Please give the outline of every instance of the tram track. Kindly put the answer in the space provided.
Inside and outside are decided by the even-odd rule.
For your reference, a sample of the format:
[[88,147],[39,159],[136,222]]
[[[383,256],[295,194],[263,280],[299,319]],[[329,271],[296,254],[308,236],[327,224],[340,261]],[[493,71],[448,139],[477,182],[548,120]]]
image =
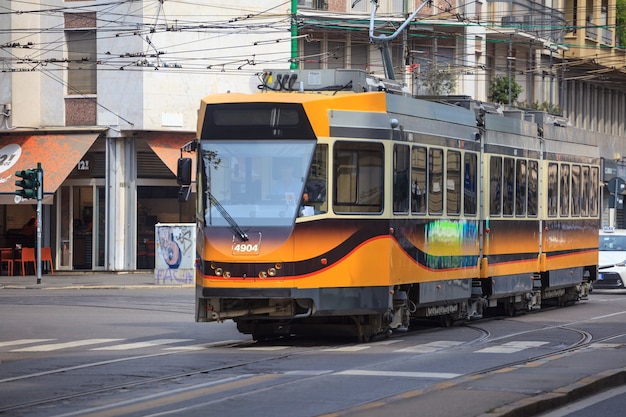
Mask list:
[[[283,360],[299,355],[306,355],[319,351],[323,345],[312,345],[307,341],[300,341],[296,338],[291,341],[298,350],[292,350],[284,353],[265,355],[261,358],[234,362],[195,370],[189,370],[150,377],[139,377],[132,381],[108,385],[97,388],[43,398],[0,407],[0,413],[11,412],[62,403],[92,396],[145,387],[170,381],[180,381],[204,374],[228,371],[246,370],[245,374],[250,374],[246,367]],[[554,351],[528,357],[522,360],[512,361],[461,376],[445,382],[452,385],[469,377],[482,377],[509,368],[524,366],[529,363],[540,361],[544,362],[585,348],[594,343],[599,343],[626,335],[626,334],[612,335],[596,339],[589,332],[571,327],[576,324],[593,320],[593,316],[585,320],[513,332],[494,337],[492,333],[478,324],[465,324],[465,327],[478,333],[474,337],[448,349],[453,350],[461,350],[477,345],[505,340],[539,332],[561,329],[577,333],[578,337],[574,342]],[[67,373],[129,361],[162,357],[185,353],[188,351],[180,350],[133,356],[83,364],[75,366],[8,378],[0,380],[0,384],[44,376]],[[207,348],[238,348],[253,347],[256,343],[249,341],[228,341],[228,343],[221,343],[202,345]],[[397,339],[408,336],[412,338],[431,333],[434,329],[424,329],[391,335],[389,339]],[[404,359],[399,355],[376,364],[389,365]],[[284,344],[285,339],[264,342],[267,347],[278,344]],[[297,381],[305,381],[318,375],[304,375]],[[359,346],[363,343],[352,343],[341,346]],[[193,390],[196,385],[192,385],[183,389]],[[376,345],[383,340],[372,341],[371,345]],[[241,396],[241,393],[233,394],[233,398]],[[227,395],[223,397],[224,402],[231,397]],[[213,382],[218,385],[224,381],[218,380]],[[270,389],[276,384],[270,384],[266,389]],[[433,385],[427,392],[431,389],[436,389],[437,385]],[[371,401],[380,401],[382,397]],[[512,317],[503,320],[514,320]],[[111,407],[115,406],[112,402]]]
[[[152,377],[142,378],[138,380],[105,386],[95,389],[87,390],[25,402],[4,407],[0,405],[0,413],[57,403],[122,390],[128,390],[162,382],[178,380],[204,374],[240,369],[257,364],[285,359],[297,355],[303,355],[318,351],[322,345],[316,345],[306,349],[289,352],[284,354],[270,355],[257,360],[244,361],[220,366],[174,373]],[[0,379],[0,384],[35,378],[105,366],[123,362],[169,356],[185,353],[185,351],[172,351],[152,354],[134,356],[90,363],[59,369],[19,376],[11,378]],[[204,345],[208,348],[213,347],[227,348],[232,347],[244,348],[253,346],[256,342],[250,341],[235,342]],[[473,328],[479,335],[473,339],[463,343],[456,347],[468,346],[478,343],[487,339],[491,333],[483,329]],[[418,335],[421,331],[411,331],[407,333],[397,333],[384,339],[400,338],[408,334]],[[283,342],[283,338],[264,342],[265,346]],[[384,362],[388,364],[402,360],[397,357]],[[359,346],[363,343],[351,343],[343,346]],[[378,342],[374,341],[373,346]]]

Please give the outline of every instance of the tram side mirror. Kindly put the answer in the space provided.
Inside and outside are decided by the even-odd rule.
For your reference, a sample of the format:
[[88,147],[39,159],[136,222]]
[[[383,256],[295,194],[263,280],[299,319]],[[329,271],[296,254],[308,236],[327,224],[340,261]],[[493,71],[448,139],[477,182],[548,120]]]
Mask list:
[[191,184],[192,162],[191,158],[179,158],[177,168],[177,181],[180,186],[178,193],[178,198],[179,202],[187,202],[191,193]]
[[190,196],[191,192],[191,187],[182,185],[179,188],[178,194],[178,198],[179,202],[187,202]]
[[192,162],[191,158],[178,158],[177,175],[177,181],[179,185],[190,185],[191,183]]

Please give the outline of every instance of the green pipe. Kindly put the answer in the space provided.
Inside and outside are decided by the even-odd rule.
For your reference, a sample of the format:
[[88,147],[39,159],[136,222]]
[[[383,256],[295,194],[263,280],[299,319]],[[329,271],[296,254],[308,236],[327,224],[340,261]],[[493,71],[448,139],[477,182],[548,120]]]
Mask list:
[[290,69],[294,70],[298,68],[297,57],[298,59],[298,42],[297,19],[296,21],[297,12],[298,0],[292,0],[291,3],[291,60]]

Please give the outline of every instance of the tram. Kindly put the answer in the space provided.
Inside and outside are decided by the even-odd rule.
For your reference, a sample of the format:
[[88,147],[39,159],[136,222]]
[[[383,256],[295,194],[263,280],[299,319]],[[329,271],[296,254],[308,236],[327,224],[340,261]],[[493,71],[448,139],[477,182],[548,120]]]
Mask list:
[[415,98],[394,81],[376,78],[360,70],[267,70],[261,74],[258,94],[218,94],[202,98],[196,139],[182,148],[178,176],[183,200],[196,185],[197,217],[196,322],[235,320],[239,331],[258,339],[288,334],[352,335],[365,342],[375,335],[408,329],[414,319],[435,318],[445,325],[482,316],[489,309],[499,308],[509,315],[550,304],[567,305],[587,296],[597,273],[598,250],[600,161],[597,141],[591,133],[568,126],[561,118],[544,113],[518,110],[506,112],[464,96]]

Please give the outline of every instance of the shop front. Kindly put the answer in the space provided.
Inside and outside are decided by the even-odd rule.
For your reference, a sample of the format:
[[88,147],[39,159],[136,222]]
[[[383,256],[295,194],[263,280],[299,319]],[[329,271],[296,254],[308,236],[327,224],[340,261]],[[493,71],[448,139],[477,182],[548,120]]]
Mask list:
[[116,271],[154,268],[155,224],[159,222],[193,222],[195,210],[193,203],[178,203],[178,187],[175,174],[181,146],[194,138],[192,133],[150,133],[121,138],[106,137],[102,132],[91,131],[51,134],[9,134],[0,136],[0,248],[34,244],[35,239],[24,235],[22,226],[37,214],[37,201],[33,199],[22,200],[15,196],[15,171],[35,168],[40,161],[44,174],[44,194],[42,210],[42,246],[51,247],[55,270],[103,270]]

